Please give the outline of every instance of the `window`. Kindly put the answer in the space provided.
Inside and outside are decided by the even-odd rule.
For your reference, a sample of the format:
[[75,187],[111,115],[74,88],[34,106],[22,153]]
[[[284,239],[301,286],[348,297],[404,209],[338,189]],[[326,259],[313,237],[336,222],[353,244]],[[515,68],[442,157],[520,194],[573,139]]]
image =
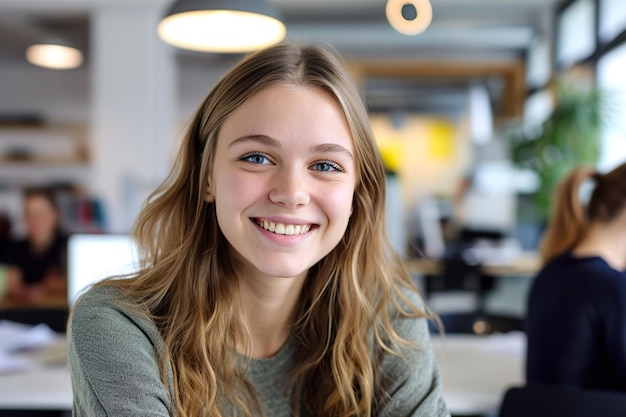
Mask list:
[[557,28],[557,36],[556,53],[557,63],[562,66],[568,66],[587,58],[595,51],[596,45],[595,41],[596,37],[595,30],[595,7],[594,0],[577,0],[570,4],[558,15]]
[[626,28],[626,7],[624,7],[624,0],[600,0],[599,7],[599,38],[604,43],[608,43]]
[[617,95],[614,99],[615,107],[610,110],[611,117],[608,125],[602,131],[602,140],[603,146],[598,167],[601,170],[607,170],[612,168],[626,160],[626,127],[621,116],[626,113],[626,79],[623,74],[626,74],[626,43],[605,54],[598,60],[597,67],[597,81],[599,86]]
[[527,75],[526,80],[528,86],[532,88],[538,88],[542,87],[548,83],[550,79],[552,69],[550,59],[550,50],[549,45],[545,38],[540,37],[536,37],[531,44],[528,50],[528,54],[526,74]]

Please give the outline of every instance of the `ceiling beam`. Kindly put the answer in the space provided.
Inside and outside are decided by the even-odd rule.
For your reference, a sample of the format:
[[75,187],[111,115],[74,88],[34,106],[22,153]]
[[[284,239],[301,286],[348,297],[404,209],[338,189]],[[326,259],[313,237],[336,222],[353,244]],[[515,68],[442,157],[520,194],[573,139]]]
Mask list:
[[517,60],[506,62],[489,62],[473,63],[448,61],[414,62],[402,61],[388,62],[364,61],[351,61],[350,68],[353,75],[358,81],[368,77],[412,78],[421,79],[468,79],[466,80],[486,79],[490,77],[501,77],[504,85],[502,91],[500,116],[504,118],[518,118],[522,116],[524,104],[526,97],[525,74],[525,67],[523,61]]

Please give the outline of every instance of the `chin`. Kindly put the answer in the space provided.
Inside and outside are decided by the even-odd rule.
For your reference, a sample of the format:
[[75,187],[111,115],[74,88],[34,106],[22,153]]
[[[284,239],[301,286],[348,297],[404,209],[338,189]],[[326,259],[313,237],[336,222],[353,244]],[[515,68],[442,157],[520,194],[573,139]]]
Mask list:
[[302,264],[298,265],[279,265],[275,264],[270,266],[266,265],[259,265],[257,268],[258,271],[267,276],[279,278],[293,278],[302,276],[307,274],[311,266]]
[[261,270],[262,273],[268,276],[278,278],[293,278],[298,277],[304,275],[308,272],[309,268],[305,269],[277,269]]

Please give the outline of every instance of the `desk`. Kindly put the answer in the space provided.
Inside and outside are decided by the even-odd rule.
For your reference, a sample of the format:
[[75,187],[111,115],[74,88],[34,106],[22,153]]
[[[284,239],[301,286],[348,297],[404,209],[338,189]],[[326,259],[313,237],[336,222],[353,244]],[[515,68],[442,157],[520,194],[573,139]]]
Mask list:
[[[494,413],[498,408],[504,392],[509,386],[522,384],[525,338],[522,333],[513,332],[505,335],[477,336],[467,335],[447,335],[443,341],[438,337],[433,337],[433,347],[438,360],[443,382],[443,396],[453,414],[469,414]],[[71,380],[68,368],[63,363],[52,366],[37,366],[31,372],[8,375],[0,375],[0,409],[61,410],[72,410]],[[44,363],[65,354],[66,345],[64,340],[59,340],[56,344],[49,346],[38,361]]]
[[[522,253],[520,256],[509,262],[483,264],[482,268],[485,274],[493,276],[504,276],[527,277],[532,276],[539,271],[541,264],[540,259],[536,253]],[[427,275],[437,275],[441,273],[441,262],[435,259],[417,258],[408,258],[403,261],[410,274]]]
[[70,411],[72,407],[72,396],[70,375],[66,363],[66,342],[64,337],[61,337],[53,343],[38,351],[20,354],[35,362],[33,368],[26,372],[7,374],[0,374],[0,410],[47,410]]
[[67,297],[64,293],[63,295],[47,295],[42,299],[35,302],[24,302],[24,301],[6,297],[0,299],[0,311],[4,309],[34,309],[39,308],[46,309],[67,308],[68,304]]
[[524,385],[525,335],[519,331],[505,334],[497,334],[486,336],[460,335],[454,334],[447,335],[443,340],[437,336],[433,337],[433,347],[438,360],[443,382],[443,396],[452,414],[461,415],[492,414],[497,412],[506,389],[515,385]]
[[57,296],[49,296],[35,303],[26,303],[20,300],[5,298],[0,300],[0,319],[27,324],[34,325],[41,323],[45,323],[54,330],[58,332],[65,332],[69,309],[66,296],[55,295]]

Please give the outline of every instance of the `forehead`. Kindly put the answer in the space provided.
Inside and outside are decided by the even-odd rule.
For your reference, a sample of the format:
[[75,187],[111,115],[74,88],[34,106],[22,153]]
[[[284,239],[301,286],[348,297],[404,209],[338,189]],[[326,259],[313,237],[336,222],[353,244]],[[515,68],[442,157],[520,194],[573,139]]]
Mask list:
[[229,118],[244,113],[263,113],[265,117],[269,113],[277,111],[281,112],[283,117],[288,117],[294,114],[299,116],[302,112],[309,113],[314,113],[318,116],[330,116],[345,119],[343,110],[333,95],[326,88],[293,84],[272,84],[261,89],[250,97],[238,108],[231,114]]
[[348,146],[353,150],[353,142],[352,133],[342,108],[332,94],[324,88],[289,84],[276,84],[265,87],[250,97],[226,119],[219,133],[219,137],[234,139],[239,136],[257,134],[265,135],[278,139],[296,139],[303,142],[325,140],[342,142],[343,146]]

